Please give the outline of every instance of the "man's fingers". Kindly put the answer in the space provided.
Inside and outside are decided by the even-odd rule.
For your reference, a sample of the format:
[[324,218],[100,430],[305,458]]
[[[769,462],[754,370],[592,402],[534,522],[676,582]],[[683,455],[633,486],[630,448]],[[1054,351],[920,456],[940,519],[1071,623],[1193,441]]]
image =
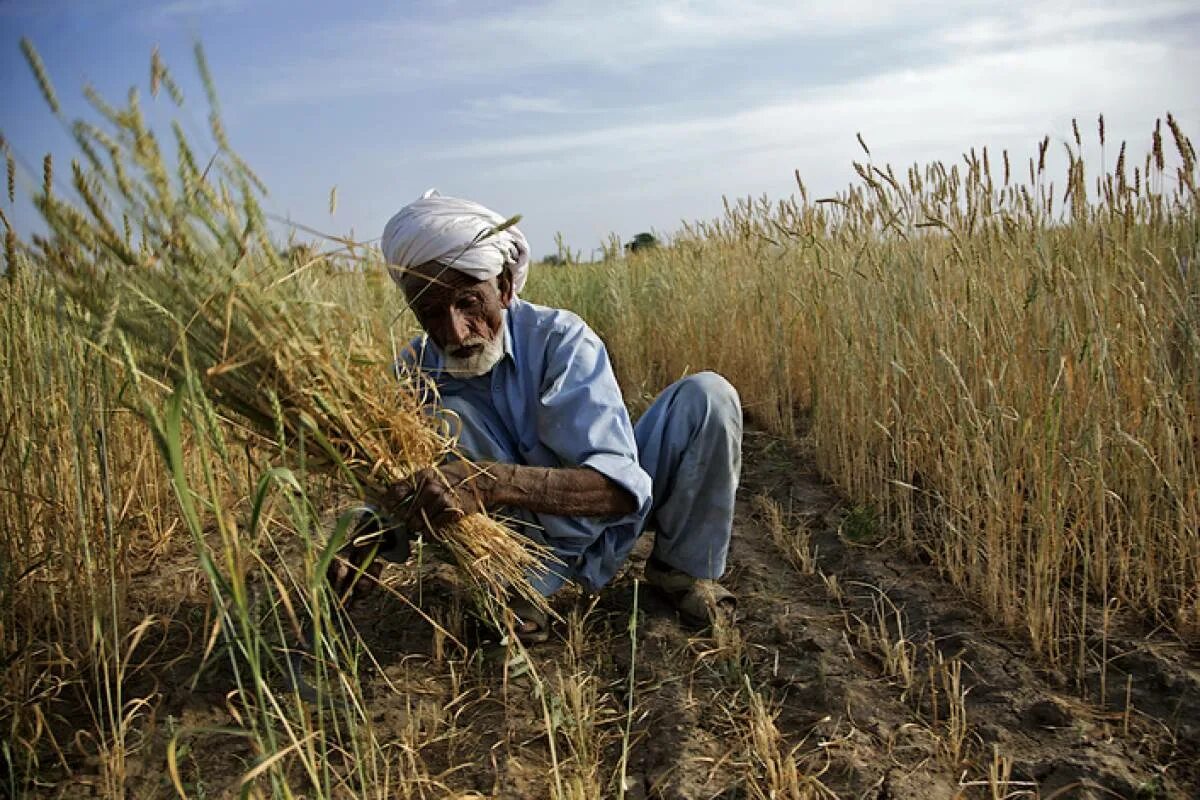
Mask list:
[[342,584],[345,578],[347,570],[346,565],[342,562],[340,554],[335,557],[326,574],[327,581],[336,588]]
[[435,532],[437,526],[432,522],[445,507],[443,495],[439,487],[427,482],[422,485],[414,496],[408,508],[406,524],[410,530],[416,530],[431,534]]
[[472,511],[481,511],[484,505],[478,496],[474,482],[477,475],[477,468],[465,462],[451,462],[439,468],[422,469],[413,475],[408,485],[401,484],[396,486],[393,495],[397,502],[407,501],[404,511],[404,524],[407,529],[435,535],[440,531],[460,521]]
[[380,559],[372,558],[374,548],[348,546],[337,554],[326,573],[326,578],[343,605],[370,592],[382,573],[384,564]]
[[443,505],[436,509],[421,509],[415,514],[411,529],[422,531],[430,535],[436,536],[445,529],[458,522],[466,515],[462,509],[452,505]]
[[388,490],[386,497],[387,504],[393,509],[397,509],[414,495],[417,488],[415,483],[416,475],[414,478],[409,480],[391,485]]
[[407,508],[406,523],[410,529],[428,531],[428,518],[436,513],[440,504],[441,488],[433,481],[426,480],[419,483]]
[[410,530],[419,530],[433,535],[462,519],[466,513],[461,505],[459,496],[437,476],[426,480],[419,486],[408,508],[405,522]]
[[465,512],[461,509],[457,507],[449,507],[439,513],[433,521],[438,530],[443,530],[462,520],[465,516]]

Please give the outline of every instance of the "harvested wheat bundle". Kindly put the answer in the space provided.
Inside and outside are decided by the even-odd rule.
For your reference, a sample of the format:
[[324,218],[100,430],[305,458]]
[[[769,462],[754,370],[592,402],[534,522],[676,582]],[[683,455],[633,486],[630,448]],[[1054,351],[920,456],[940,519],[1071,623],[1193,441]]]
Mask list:
[[[256,177],[229,148],[216,112],[209,116],[216,150],[203,171],[179,125],[174,126],[178,153],[172,170],[144,119],[134,90],[126,108],[114,109],[92,94],[89,98],[108,124],[106,131],[81,120],[70,125],[84,159],[72,163],[73,198],[56,191],[48,168],[44,191],[35,199],[51,235],[35,238],[25,253],[53,275],[62,292],[99,329],[98,344],[103,349],[115,336],[126,343],[124,361],[142,385],[199,387],[205,413],[222,417],[226,429],[253,444],[286,450],[304,442],[306,464],[340,479],[363,499],[384,504],[392,488],[418,470],[438,464],[454,447],[438,420],[423,411],[415,386],[392,371],[393,357],[370,345],[354,312],[329,300],[305,272],[324,257],[297,264],[272,241],[258,198],[266,192]],[[530,586],[527,576],[546,562],[544,551],[485,515],[473,515],[440,534],[440,539],[479,595],[502,602],[512,591],[544,607],[546,601]],[[354,271],[372,267],[370,255],[354,242],[338,238],[340,255]]]

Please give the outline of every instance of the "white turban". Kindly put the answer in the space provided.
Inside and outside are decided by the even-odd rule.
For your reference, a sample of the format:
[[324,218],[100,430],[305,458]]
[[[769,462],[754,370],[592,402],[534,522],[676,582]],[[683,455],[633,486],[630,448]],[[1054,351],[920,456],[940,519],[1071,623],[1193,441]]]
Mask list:
[[381,249],[388,264],[402,268],[389,270],[393,278],[399,284],[405,269],[436,261],[479,280],[495,277],[507,266],[512,274],[514,293],[520,291],[525,283],[529,262],[529,248],[524,235],[514,226],[488,236],[491,230],[505,221],[504,217],[480,204],[466,200],[443,196],[432,188],[420,198],[401,209],[386,224],[381,241]]

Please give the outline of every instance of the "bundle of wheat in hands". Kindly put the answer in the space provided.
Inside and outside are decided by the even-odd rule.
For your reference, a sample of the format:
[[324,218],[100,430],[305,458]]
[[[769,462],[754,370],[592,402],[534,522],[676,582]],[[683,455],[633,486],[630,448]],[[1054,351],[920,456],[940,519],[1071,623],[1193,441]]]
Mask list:
[[[261,274],[274,272],[265,258],[253,280],[234,280],[241,269],[226,270],[210,259],[201,272],[157,268],[113,269],[106,275],[108,308],[93,310],[103,316],[103,331],[117,330],[132,343],[138,371],[168,385],[196,379],[213,405],[248,441],[286,448],[307,440],[306,464],[339,478],[362,498],[384,507],[395,486],[421,469],[438,464],[454,447],[437,418],[424,411],[415,388],[394,376],[390,361],[351,339],[355,320],[346,310],[308,299],[298,277],[273,286]],[[502,600],[513,591],[539,604],[545,601],[528,585],[527,574],[543,562],[532,543],[490,518],[475,513],[437,534],[469,581],[485,595]],[[74,299],[87,305],[99,299],[94,282],[66,280],[63,284]]]
[[[298,349],[293,341],[276,353],[273,366],[277,378],[284,378],[291,391],[279,394],[279,406],[292,414],[310,437],[316,437],[324,457],[318,459],[325,469],[342,477],[378,506],[386,508],[396,486],[421,469],[440,463],[454,445],[437,419],[424,410],[413,386],[397,382],[388,363],[370,359],[368,354],[323,345]],[[528,575],[545,563],[543,550],[485,515],[471,514],[436,535],[471,582],[484,596],[502,600],[513,590],[541,607],[545,599],[528,585]]]

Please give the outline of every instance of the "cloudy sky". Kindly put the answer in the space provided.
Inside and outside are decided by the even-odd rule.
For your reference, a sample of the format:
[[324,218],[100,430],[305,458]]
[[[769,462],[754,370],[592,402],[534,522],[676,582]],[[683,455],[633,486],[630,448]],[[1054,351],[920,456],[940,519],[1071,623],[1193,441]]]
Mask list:
[[[479,200],[505,214],[520,213],[536,255],[553,252],[556,231],[586,258],[611,232],[626,240],[640,230],[674,231],[682,221],[719,216],[723,197],[791,194],[796,169],[815,193],[832,193],[854,179],[850,161],[861,156],[854,134],[861,131],[876,160],[900,165],[955,157],[973,145],[1028,156],[1045,133],[1065,141],[1074,116],[1092,136],[1088,149],[1099,159],[1094,120],[1103,111],[1110,140],[1126,138],[1135,153],[1145,152],[1155,117],[1172,110],[1193,138],[1200,134],[1200,2],[1096,2],[1061,0],[800,3],[721,0],[706,2],[484,2],[437,0],[421,3],[206,0],[142,1],[0,0],[0,128],[31,171],[47,150],[69,156],[69,139],[43,105],[17,45],[27,35],[42,53],[69,117],[86,113],[81,88],[88,82],[116,100],[135,82],[147,88],[149,55],[156,44],[185,89],[185,128],[202,137],[207,112],[192,63],[192,42],[202,41],[214,73],[230,140],[272,189],[266,204],[273,212],[317,228],[374,239],[391,213],[429,187]],[[331,218],[327,198],[336,184],[340,203]],[[41,179],[23,176],[26,190]]]

